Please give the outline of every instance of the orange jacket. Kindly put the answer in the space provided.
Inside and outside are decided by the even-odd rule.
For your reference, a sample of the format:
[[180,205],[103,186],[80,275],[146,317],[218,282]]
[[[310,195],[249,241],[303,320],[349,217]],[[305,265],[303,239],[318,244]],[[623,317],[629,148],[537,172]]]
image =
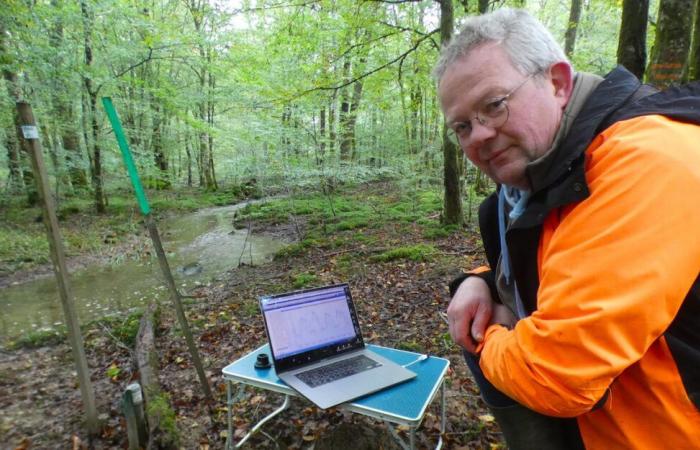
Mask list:
[[[519,321],[512,331],[497,325],[488,327],[479,363],[486,377],[501,391],[529,408],[551,416],[576,417],[587,449],[665,448],[672,449],[700,448],[700,413],[689,397],[664,334],[673,322],[700,272],[700,126],[679,123],[662,116],[650,115],[619,121],[595,137],[585,151],[585,177],[590,193],[585,199],[550,210],[542,224],[537,251],[536,309],[530,316]],[[601,408],[592,407],[608,393]]]

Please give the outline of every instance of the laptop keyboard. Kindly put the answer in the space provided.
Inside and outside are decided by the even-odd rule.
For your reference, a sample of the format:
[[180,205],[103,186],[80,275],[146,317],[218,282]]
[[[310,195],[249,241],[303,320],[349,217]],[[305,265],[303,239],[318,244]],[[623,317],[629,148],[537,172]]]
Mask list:
[[310,387],[314,388],[330,382],[356,374],[382,365],[367,356],[359,355],[349,358],[317,368],[296,374],[295,376]]

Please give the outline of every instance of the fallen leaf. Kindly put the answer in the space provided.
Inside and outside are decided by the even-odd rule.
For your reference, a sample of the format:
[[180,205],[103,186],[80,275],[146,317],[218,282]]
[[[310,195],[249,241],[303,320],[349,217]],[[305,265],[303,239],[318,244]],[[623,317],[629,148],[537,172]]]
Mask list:
[[26,450],[30,448],[31,442],[32,442],[30,438],[26,437],[22,439],[22,441],[20,443],[14,450]]

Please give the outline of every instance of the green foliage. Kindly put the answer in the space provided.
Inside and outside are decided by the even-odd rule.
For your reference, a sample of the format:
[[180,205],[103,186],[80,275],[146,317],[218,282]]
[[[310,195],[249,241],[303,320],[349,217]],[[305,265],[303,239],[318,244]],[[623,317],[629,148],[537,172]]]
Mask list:
[[109,379],[117,379],[122,371],[116,363],[112,363],[105,371],[105,373]]
[[293,281],[292,283],[294,288],[299,289],[307,286],[318,281],[318,277],[316,275],[309,273],[301,273],[293,276]]
[[338,231],[349,230],[368,227],[370,223],[369,218],[365,217],[356,217],[343,220],[331,228]]
[[247,301],[242,304],[242,312],[248,317],[253,317],[259,314],[260,310],[259,311],[259,306],[257,302],[253,300],[249,300],[251,301]]
[[162,434],[158,437],[162,448],[178,448],[178,444],[180,440],[179,432],[177,427],[176,418],[176,414],[170,403],[170,395],[164,392],[160,392],[150,396],[150,400],[146,405],[146,412],[149,419],[158,424],[159,430]]
[[0,226],[0,264],[5,267],[7,271],[11,271],[19,270],[39,264],[47,263],[49,260],[49,247],[45,232],[37,227],[12,228],[3,226]]
[[308,238],[300,242],[288,245],[277,251],[274,257],[275,259],[282,258],[292,256],[297,256],[302,254],[309,248],[319,246],[323,246],[326,241],[322,241],[318,239]]
[[23,348],[30,349],[55,345],[65,342],[67,335],[65,326],[62,326],[55,329],[43,329],[29,332],[20,337],[16,340],[11,342],[7,345],[8,349],[13,350]]
[[98,325],[106,328],[113,337],[118,340],[124,345],[131,348],[134,346],[138,332],[141,318],[144,311],[138,310],[128,314],[126,317],[122,317],[114,315],[105,317],[97,321]]
[[444,238],[448,237],[454,233],[459,230],[459,226],[455,225],[442,225],[438,223],[429,223],[423,233],[423,236],[428,239],[437,239]]
[[400,247],[382,253],[371,257],[371,260],[377,262],[387,262],[402,259],[408,259],[414,261],[426,261],[432,257],[436,253],[436,249],[432,245],[418,244],[417,245]]
[[[323,208],[325,220],[344,210],[341,204],[333,213],[334,194],[345,186],[379,180],[399,180],[411,186],[440,186],[442,175],[439,127],[442,121],[430,72],[439,52],[434,28],[439,14],[438,2],[362,2],[321,0],[312,4],[282,5],[278,8],[231,9],[226,2],[195,3],[156,1],[147,9],[121,0],[113,2],[86,2],[88,18],[76,2],[15,2],[3,8],[5,44],[0,60],[3,69],[20,77],[23,91],[31,92],[35,113],[47,138],[42,142],[53,159],[47,166],[63,218],[87,212],[82,206],[64,205],[78,198],[92,205],[89,176],[94,165],[93,144],[102,149],[101,160],[109,214],[135,214],[135,202],[119,151],[100,108],[95,111],[98,129],[92,136],[90,108],[81,108],[87,84],[114,99],[142,181],[157,190],[148,193],[154,210],[193,209],[211,205],[224,205],[272,194],[323,191],[329,194],[305,206]],[[573,59],[578,69],[604,73],[614,66],[621,1],[586,2]],[[568,2],[526,2],[528,6],[562,41],[568,15]],[[383,211],[383,219],[410,222],[424,217],[425,209],[440,210],[441,196],[430,199],[407,198],[407,205]],[[362,95],[353,101],[355,123],[342,120],[341,104],[360,84],[340,87],[347,79],[360,79]],[[13,99],[0,95],[0,130],[12,130]],[[289,213],[307,215],[291,205],[268,218],[272,224],[286,220]],[[187,184],[194,199],[168,198],[166,189],[180,189]],[[7,152],[0,152],[0,179],[8,179]],[[81,144],[77,152],[62,148],[70,135]],[[344,135],[354,138],[346,155],[338,150]],[[86,37],[91,37],[93,62],[85,63]],[[358,223],[325,222],[332,225],[358,227]],[[456,22],[466,13],[463,8],[455,8]],[[78,170],[87,182],[72,179]],[[327,120],[323,131],[320,125],[321,113]],[[330,110],[335,111],[331,135]],[[655,0],[649,16],[655,17]]]

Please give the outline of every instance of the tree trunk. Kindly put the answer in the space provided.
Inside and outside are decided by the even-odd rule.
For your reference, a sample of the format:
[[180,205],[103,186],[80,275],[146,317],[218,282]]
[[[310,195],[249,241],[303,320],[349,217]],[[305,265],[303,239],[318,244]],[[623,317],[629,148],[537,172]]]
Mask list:
[[[339,157],[340,161],[348,161],[350,157],[350,143],[346,140],[347,128],[347,124],[349,119],[351,103],[351,100],[349,91],[350,87],[346,86],[342,91],[338,122],[340,135],[339,152]],[[351,63],[349,58],[347,58],[343,66],[343,79],[347,82],[350,78],[350,73]]]
[[690,54],[686,81],[692,81],[700,79],[700,0],[697,0],[695,6],[695,12],[694,17],[692,46]]
[[187,186],[191,188],[193,184],[192,173],[192,162],[191,141],[189,136],[186,136],[185,143],[186,154],[187,162]]
[[[26,152],[21,151],[21,145],[15,130],[20,130],[20,117],[16,110],[12,112],[14,129],[6,131],[6,141],[8,157],[8,164],[9,178],[8,182],[10,191],[19,192],[24,186],[27,197],[27,202],[29,206],[34,206],[38,204],[39,196],[35,186],[33,174],[29,167],[29,163]],[[9,97],[13,103],[17,102],[22,100],[21,90],[19,86],[19,81],[16,74],[9,69],[9,65],[4,65],[2,71]],[[5,28],[0,20],[0,55],[4,56],[9,54],[6,48],[6,44],[5,40],[7,36]]]
[[644,69],[646,65],[646,46],[647,26],[649,7],[649,0],[624,0],[623,5],[619,40],[617,52],[617,62],[626,68],[640,79],[642,79],[644,74]]
[[[216,175],[213,155],[214,151],[214,136],[211,130],[214,130],[215,105],[214,98],[215,82],[215,78],[212,72],[208,70],[207,99],[207,124],[210,131],[208,135],[208,165],[210,185],[208,186],[209,190],[218,190],[218,185]],[[211,47],[207,51],[207,63],[211,68],[212,62]]]
[[344,146],[348,149],[347,153],[350,160],[356,160],[357,157],[355,132],[357,116],[362,93],[363,85],[362,81],[358,80],[353,83],[353,94],[351,100],[349,113],[346,117],[347,119],[343,129],[343,136],[341,142],[341,155]]
[[157,172],[155,176],[154,185],[155,189],[167,189],[171,187],[170,177],[168,171],[168,160],[163,145],[163,129],[167,119],[163,115],[161,108],[156,99],[152,99],[151,105],[152,117],[151,121],[152,129],[151,147]]
[[420,125],[419,120],[419,112],[421,104],[421,93],[419,87],[414,86],[410,94],[410,112],[411,116],[409,130],[410,128],[409,149],[411,154],[415,155],[418,150],[418,133]]
[[[488,12],[490,0],[479,0],[478,5],[479,14],[484,14]],[[465,11],[466,9],[466,4],[465,6]]]
[[[196,70],[200,85],[200,89],[203,99],[198,100],[199,119],[203,125],[210,126],[210,112],[211,110],[210,99],[213,80],[212,75],[209,69],[211,58],[210,49],[207,49],[203,43],[198,43],[198,50],[201,60],[201,66]],[[200,185],[207,190],[216,190],[216,185],[214,177],[213,158],[211,154],[212,150],[210,146],[213,142],[213,138],[209,132],[199,131],[199,149],[200,153],[198,158],[200,173]],[[205,24],[205,2],[201,0],[187,0],[186,6],[189,10],[192,17],[195,29],[198,35],[204,42]]]
[[690,45],[692,15],[688,12],[693,10],[693,0],[661,0],[658,13],[656,39],[652,52],[651,61],[647,71],[647,81],[660,87],[665,87],[682,80],[683,66],[687,61]]
[[18,146],[15,134],[11,131],[7,132],[6,139],[8,175],[8,188],[9,192],[14,194],[20,192],[24,186],[20,166]]
[[[443,223],[448,224],[463,224],[463,220],[462,205],[459,186],[460,186],[457,153],[457,148],[447,137],[448,126],[443,121],[442,134],[442,147],[444,163],[444,206]],[[451,38],[454,25],[454,21],[452,0],[439,0],[440,8],[440,24],[441,44],[445,47]]]
[[337,89],[333,94],[329,102],[328,125],[329,140],[328,143],[328,153],[332,158],[335,152],[337,136],[336,130],[337,128],[336,99],[337,101]]
[[[83,156],[81,152],[80,143],[76,121],[70,97],[68,97],[71,91],[70,87],[62,83],[62,79],[56,75],[52,92],[54,115],[57,121],[61,143],[64,151],[68,177],[68,181],[73,188],[85,189],[88,185],[88,180],[86,172],[83,167]],[[49,39],[55,55],[54,64],[55,71],[61,70],[64,66],[62,45],[64,40],[63,33],[63,26],[59,15],[51,30]],[[56,8],[60,6],[58,0],[52,0],[52,6]]]
[[322,106],[319,112],[319,133],[318,146],[319,150],[318,163],[319,166],[322,166],[324,161],[325,156],[326,138],[326,107]]
[[[92,131],[92,169],[91,178],[94,191],[94,199],[96,211],[100,213],[106,212],[106,201],[103,189],[103,181],[101,163],[101,149],[99,145],[99,125],[97,119],[97,101],[98,89],[93,86],[89,73],[83,76],[84,84],[88,95],[89,103],[90,127]],[[81,0],[80,3],[83,19],[84,31],[84,47],[85,65],[88,73],[93,61],[91,40],[92,38],[92,20],[85,0]]]
[[565,53],[569,59],[572,57],[574,51],[577,32],[578,25],[579,23],[582,5],[582,0],[571,0],[571,3],[569,19],[565,36]]

